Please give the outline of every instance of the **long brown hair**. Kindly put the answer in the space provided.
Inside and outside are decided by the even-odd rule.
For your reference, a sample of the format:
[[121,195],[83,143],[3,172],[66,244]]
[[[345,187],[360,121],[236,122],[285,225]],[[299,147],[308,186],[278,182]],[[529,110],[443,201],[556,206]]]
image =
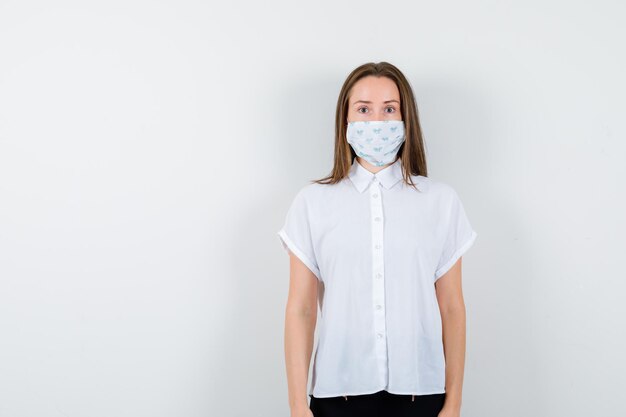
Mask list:
[[323,184],[334,184],[340,181],[348,175],[353,159],[357,156],[346,139],[347,115],[351,90],[354,84],[362,78],[367,76],[386,77],[395,82],[398,88],[400,96],[402,119],[405,125],[405,140],[398,150],[398,154],[402,161],[402,169],[404,182],[409,185],[415,187],[410,175],[417,175],[427,176],[427,168],[422,133],[419,121],[417,106],[412,89],[409,82],[400,70],[392,64],[383,61],[378,63],[370,62],[359,66],[350,73],[342,86],[337,103],[335,125],[335,142],[334,165],[331,173],[327,176],[311,182]]

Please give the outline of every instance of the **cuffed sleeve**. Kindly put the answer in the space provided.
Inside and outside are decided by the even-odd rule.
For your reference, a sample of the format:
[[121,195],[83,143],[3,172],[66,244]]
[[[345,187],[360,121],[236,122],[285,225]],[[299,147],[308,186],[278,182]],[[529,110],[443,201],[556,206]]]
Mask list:
[[477,233],[473,230],[459,197],[455,190],[452,190],[452,197],[449,207],[450,209],[447,224],[444,228],[445,234],[444,243],[439,262],[437,266],[434,279],[435,281],[447,272],[457,261],[460,257],[466,253],[473,244],[477,237]]
[[311,227],[309,213],[303,191],[301,189],[296,195],[291,205],[288,210],[283,227],[277,233],[283,247],[286,251],[290,251],[300,259],[320,281],[321,279],[320,273],[313,246],[313,242],[311,234]]

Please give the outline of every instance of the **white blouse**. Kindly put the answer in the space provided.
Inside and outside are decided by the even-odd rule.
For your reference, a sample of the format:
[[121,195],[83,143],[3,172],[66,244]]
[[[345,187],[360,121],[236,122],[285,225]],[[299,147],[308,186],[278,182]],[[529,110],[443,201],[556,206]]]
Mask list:
[[354,159],[348,177],[333,185],[310,183],[300,189],[289,208],[284,225],[278,232],[283,248],[294,253],[318,278],[320,317],[318,321],[318,342],[314,357],[311,394],[317,397],[368,394],[383,390],[396,394],[428,394],[445,392],[445,363],[442,338],[442,322],[434,284],[473,244],[477,235],[470,224],[458,195],[451,186],[424,176],[412,176],[418,191],[403,183],[400,158],[374,175]]

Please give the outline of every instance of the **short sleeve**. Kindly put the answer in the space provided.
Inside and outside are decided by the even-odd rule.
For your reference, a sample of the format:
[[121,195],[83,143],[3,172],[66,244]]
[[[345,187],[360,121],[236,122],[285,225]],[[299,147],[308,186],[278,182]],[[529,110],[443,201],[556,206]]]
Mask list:
[[317,278],[321,280],[320,273],[313,247],[313,240],[311,234],[311,230],[309,212],[303,190],[300,190],[296,195],[287,212],[283,227],[277,232],[284,249],[293,253],[310,269]]
[[449,215],[445,217],[447,223],[443,228],[445,231],[443,248],[440,257],[435,274],[435,281],[447,272],[456,262],[473,244],[477,237],[477,233],[473,229],[470,223],[463,206],[455,190],[452,190],[452,197],[449,206]]

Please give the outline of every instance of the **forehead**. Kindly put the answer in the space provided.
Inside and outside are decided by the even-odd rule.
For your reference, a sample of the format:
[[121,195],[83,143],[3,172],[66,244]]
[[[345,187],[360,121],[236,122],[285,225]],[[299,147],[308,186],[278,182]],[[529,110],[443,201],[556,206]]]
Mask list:
[[390,100],[400,100],[400,96],[398,88],[394,81],[386,77],[366,76],[355,83],[351,89],[350,96],[350,103],[360,100],[371,101],[375,103]]

